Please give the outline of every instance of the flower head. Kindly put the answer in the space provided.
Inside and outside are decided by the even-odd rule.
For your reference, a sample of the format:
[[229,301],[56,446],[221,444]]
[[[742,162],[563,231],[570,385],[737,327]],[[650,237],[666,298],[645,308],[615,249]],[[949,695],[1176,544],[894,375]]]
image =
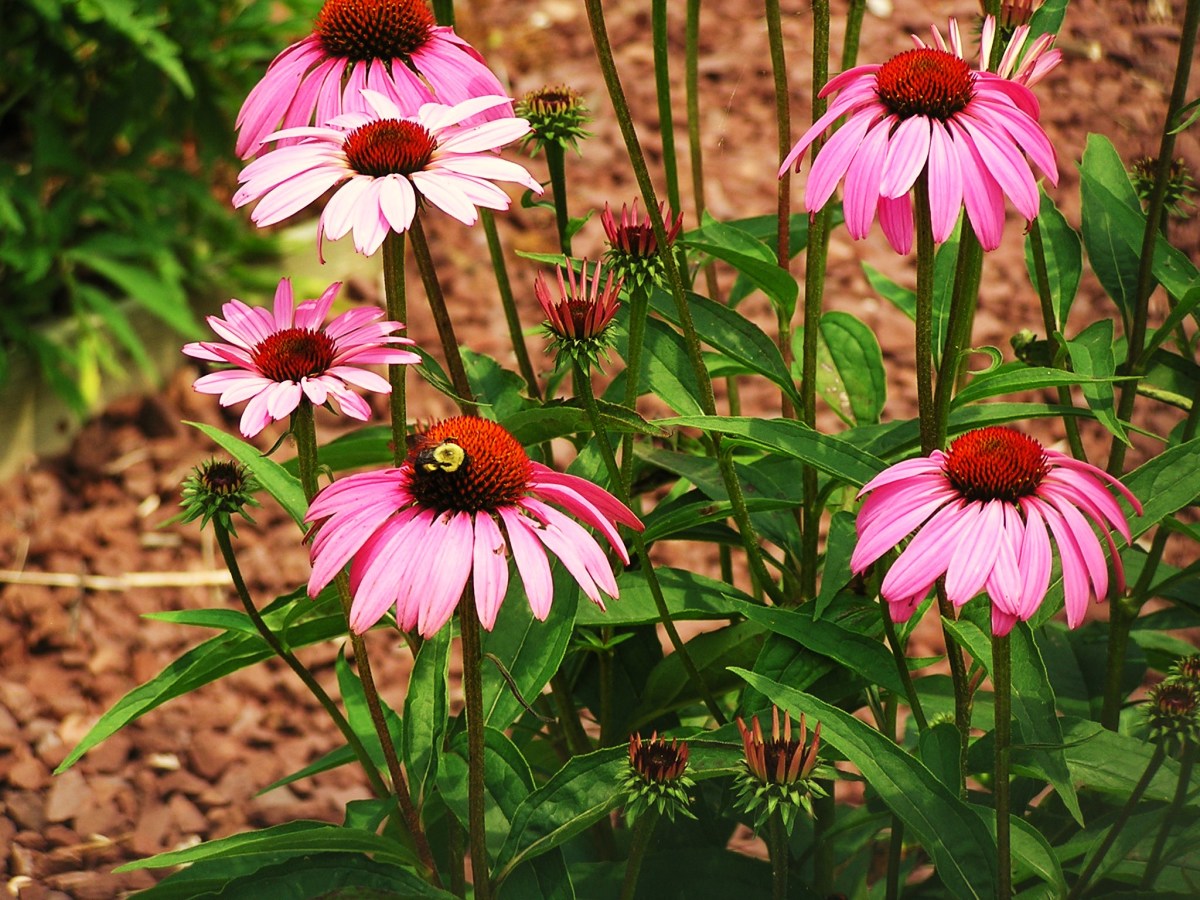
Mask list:
[[[431,101],[451,105],[477,97],[504,94],[503,87],[479,54],[448,27],[438,27],[425,0],[327,0],[314,23],[313,33],[287,48],[273,60],[262,80],[251,91],[237,116],[237,154],[244,159],[258,152],[264,139],[275,130],[323,123],[344,113],[364,111],[361,89],[369,88],[385,95],[408,114]],[[472,124],[512,115],[511,104],[481,109],[472,114]]]
[[528,132],[527,120],[508,117],[469,127],[465,122],[482,111],[506,104],[507,97],[491,96],[469,99],[452,107],[428,102],[413,116],[404,115],[392,99],[369,89],[362,94],[368,109],[339,115],[320,127],[296,127],[276,133],[266,139],[301,138],[301,142],[282,147],[251,162],[238,177],[242,185],[233,198],[235,208],[260,199],[250,218],[263,228],[287,218],[319,198],[329,188],[341,184],[325,206],[318,228],[319,235],[335,241],[353,229],[356,250],[369,256],[378,249],[389,231],[404,232],[410,227],[420,201],[427,201],[467,225],[475,224],[478,207],[505,210],[512,201],[493,181],[513,181],[539,194],[542,188],[522,166],[499,158],[492,152]]
[[[1172,160],[1167,170],[1167,182],[1164,194],[1164,208],[1170,216],[1182,219],[1188,218],[1196,205],[1191,198],[1196,192],[1196,184],[1185,160],[1181,157]],[[1134,161],[1130,168],[1130,174],[1136,191],[1143,204],[1147,204],[1155,187],[1158,164],[1157,157],[1140,157]]]
[[[806,188],[805,207],[812,213],[825,206],[840,181],[845,180],[844,214],[852,238],[865,238],[877,214],[888,242],[898,253],[909,253],[913,239],[912,189],[923,174],[927,180],[934,239],[941,243],[952,233],[962,206],[985,250],[999,246],[1004,222],[1004,196],[1008,196],[1024,218],[1033,219],[1039,210],[1038,189],[1026,154],[1053,184],[1058,181],[1055,151],[1038,121],[1039,105],[1026,84],[1033,72],[1024,70],[1032,49],[1018,66],[1012,44],[998,73],[971,69],[964,59],[956,22],[951,21],[949,46],[934,29],[935,47],[914,38],[918,46],[884,63],[858,66],[832,78],[820,93],[839,95],[787,155],[779,171],[781,178],[819,136],[844,115],[848,118],[816,155]],[[989,19],[984,32],[994,32],[994,22]]]
[[578,141],[592,136],[586,129],[591,120],[591,115],[582,96],[566,85],[544,87],[527,93],[516,104],[516,114],[530,121],[531,130],[522,143],[535,153],[550,143],[579,152]]
[[542,273],[538,274],[535,284],[535,294],[546,316],[545,326],[551,341],[551,349],[561,358],[565,355],[587,368],[610,346],[609,327],[619,307],[620,279],[614,285],[614,272],[608,271],[606,280],[602,277],[601,266],[597,263],[589,277],[588,262],[584,259],[579,277],[569,265],[564,279],[564,267],[557,267],[558,289],[556,300]]
[[746,772],[738,779],[740,807],[755,816],[756,825],[761,826],[777,810],[782,816],[786,827],[790,828],[797,809],[802,808],[812,815],[811,797],[824,795],[815,782],[820,742],[820,724],[815,730],[809,743],[804,716],[800,719],[798,735],[794,737],[790,713],[785,713],[785,721],[781,731],[777,707],[772,706],[772,737],[765,738],[757,716],[753,716],[750,728],[739,716],[737,723],[743,743]]
[[945,450],[890,466],[864,487],[859,495],[869,494],[857,518],[858,543],[851,557],[851,569],[859,574],[910,534],[914,536],[885,576],[881,591],[896,621],[906,620],[943,575],[948,598],[959,607],[985,589],[992,602],[993,633],[1007,635],[1017,620],[1028,620],[1044,600],[1051,576],[1052,544],[1058,547],[1069,627],[1077,627],[1083,619],[1089,595],[1101,600],[1109,594],[1110,578],[1104,550],[1092,526],[1098,528],[1111,554],[1117,592],[1124,591],[1123,567],[1108,529],[1116,529],[1128,543],[1132,539],[1124,513],[1105,486],[1113,485],[1140,516],[1141,504],[1121,483],[1097,467],[1043,447],[1037,441],[1011,429],[992,426],[963,434]]
[[183,509],[177,520],[187,522],[200,518],[202,527],[211,520],[231,534],[237,534],[233,517],[239,514],[245,521],[253,523],[253,519],[246,511],[247,506],[256,507],[261,506],[252,495],[260,486],[242,464],[229,460],[211,459],[195,467],[184,481],[181,490],[181,505]]
[[307,588],[313,597],[349,562],[353,600],[349,624],[357,634],[368,630],[394,605],[400,628],[431,636],[450,620],[470,577],[480,622],[490,631],[494,624],[509,581],[508,555],[512,556],[534,615],[544,621],[550,610],[553,592],[547,549],[557,556],[588,597],[603,608],[603,594],[616,598],[619,591],[609,563],[595,538],[551,502],[602,533],[621,561],[629,563],[627,551],[617,532],[616,522],[640,530],[643,526],[631,511],[604,490],[582,478],[557,472],[529,458],[513,436],[490,420],[464,416],[441,421],[418,437],[401,467],[348,476],[323,489],[312,501],[306,520],[320,524],[310,549],[314,569]]
[[1200,690],[1195,683],[1183,680],[1169,679],[1151,687],[1145,709],[1151,740],[1164,746],[1169,753],[1187,744],[1195,744],[1200,738]]
[[219,395],[222,407],[248,400],[239,428],[247,438],[256,435],[269,423],[291,414],[305,398],[319,406],[332,399],[346,416],[365,421],[370,418],[370,407],[351,387],[390,394],[390,384],[378,374],[361,367],[368,364],[409,364],[421,362],[418,354],[391,345],[412,345],[414,341],[393,333],[405,327],[402,323],[381,320],[385,312],[375,307],[356,308],[340,315],[327,325],[323,324],[341,284],[335,281],[319,298],[294,305],[291,281],[282,278],[276,290],[273,312],[232,299],[221,308],[225,319],[210,315],[207,320],[216,333],[230,343],[195,342],[184,345],[183,353],[202,360],[231,364],[233,368],[205,374],[194,383],[195,391]]
[[694,787],[694,782],[684,774],[688,763],[689,749],[685,741],[660,739],[656,732],[646,741],[638,734],[631,735],[629,745],[629,766],[623,785],[629,796],[625,809],[634,819],[650,808],[673,821],[677,812],[694,819],[687,807],[689,802],[688,791]]
[[[610,246],[604,259],[631,288],[660,282],[665,275],[649,214],[640,215],[636,198],[631,207],[622,204],[619,221],[607,202],[601,216],[601,222]],[[665,226],[668,245],[673,245],[682,228],[684,214],[673,215],[665,203],[659,203],[659,210]]]

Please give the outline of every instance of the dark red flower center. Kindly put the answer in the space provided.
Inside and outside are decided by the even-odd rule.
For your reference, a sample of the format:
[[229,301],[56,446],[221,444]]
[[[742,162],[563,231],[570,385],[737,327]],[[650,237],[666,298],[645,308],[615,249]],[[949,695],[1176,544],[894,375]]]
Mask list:
[[409,175],[425,168],[437,146],[436,140],[430,132],[417,123],[404,120],[386,119],[367,123],[348,134],[343,149],[352,168],[358,173],[378,177],[392,174]]
[[477,417],[461,416],[437,423],[416,439],[407,460],[412,472],[410,489],[419,505],[442,511],[449,510],[473,512],[513,505],[526,495],[530,478],[530,463],[524,449],[509,432],[496,423]]
[[677,740],[668,741],[654,735],[648,740],[642,739],[640,735],[635,734],[631,738],[629,749],[630,765],[648,782],[663,783],[677,780],[686,769],[689,755],[689,749],[686,743],[682,743]]
[[1034,493],[1047,471],[1044,449],[1036,440],[1009,428],[992,426],[964,434],[954,441],[946,452],[945,471],[952,484],[969,500],[990,500],[997,499],[1014,502],[1021,497]]
[[917,48],[895,56],[881,67],[877,74],[877,93],[880,100],[890,111],[902,118],[923,115],[943,121],[964,108],[974,95],[971,72],[966,62],[952,53],[930,48]]
[[211,460],[199,469],[200,480],[206,490],[210,493],[221,495],[227,495],[240,491],[244,487],[245,481],[244,471],[240,465],[231,461]]
[[336,343],[325,332],[299,328],[290,328],[270,335],[254,347],[251,353],[253,363],[263,375],[277,382],[294,381],[322,374],[330,368],[336,355]]
[[437,22],[424,0],[327,0],[315,22],[314,31],[326,53],[330,56],[359,61],[407,59],[427,43]]

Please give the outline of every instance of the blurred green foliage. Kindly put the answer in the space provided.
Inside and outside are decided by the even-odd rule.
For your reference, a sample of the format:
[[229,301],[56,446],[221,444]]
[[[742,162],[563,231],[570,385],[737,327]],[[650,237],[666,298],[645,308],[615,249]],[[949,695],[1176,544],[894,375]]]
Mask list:
[[[243,0],[8,0],[0,42],[0,378],[3,382],[16,352],[32,353],[43,373],[76,410],[82,410],[106,373],[134,364],[149,369],[149,358],[129,322],[127,299],[188,337],[200,334],[188,300],[219,288],[223,297],[237,293],[239,264],[268,246],[227,201],[239,166],[234,154],[233,122],[243,99],[277,53],[309,29],[316,1],[250,2]],[[46,323],[73,319],[75,327],[46,329]]]

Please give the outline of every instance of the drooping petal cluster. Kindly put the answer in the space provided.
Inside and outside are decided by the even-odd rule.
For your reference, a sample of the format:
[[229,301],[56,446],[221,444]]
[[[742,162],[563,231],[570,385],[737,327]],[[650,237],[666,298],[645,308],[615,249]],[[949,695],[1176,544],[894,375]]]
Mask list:
[[[787,156],[779,170],[780,178],[827,129],[843,116],[847,119],[816,155],[806,187],[805,206],[812,213],[824,206],[844,179],[844,218],[852,238],[865,238],[876,216],[893,250],[908,254],[914,239],[912,189],[922,175],[927,179],[934,240],[943,242],[952,232],[963,207],[984,249],[995,249],[1002,238],[1005,195],[1027,220],[1036,217],[1039,207],[1038,191],[1030,159],[1053,185],[1058,177],[1055,151],[1038,121],[1041,110],[1028,86],[1057,62],[1057,51],[1047,54],[1048,43],[1040,41],[1025,54],[1010,46],[998,73],[981,70],[971,70],[965,61],[956,22],[951,20],[949,45],[934,29],[935,47],[914,38],[918,46],[882,64],[859,65],[830,79],[820,96],[838,95]],[[989,39],[995,29],[989,18]]]
[[619,593],[611,567],[596,539],[571,517],[599,531],[624,563],[630,559],[615,526],[619,523],[641,531],[643,525],[629,509],[597,485],[530,460],[512,435],[490,420],[463,416],[440,422],[421,435],[403,466],[348,476],[323,489],[313,500],[306,521],[320,523],[310,548],[313,570],[307,590],[314,597],[349,563],[353,600],[349,626],[359,634],[369,629],[393,607],[400,628],[430,637],[449,621],[469,580],[480,621],[487,630],[493,627],[509,583],[509,556],[513,559],[534,616],[543,621],[551,609],[553,585],[547,551],[556,555],[589,598],[603,608],[603,595],[615,598]]
[[220,395],[220,405],[227,406],[249,400],[240,421],[241,434],[252,438],[269,423],[290,415],[305,398],[317,406],[332,400],[345,415],[364,421],[370,418],[370,407],[353,389],[390,393],[389,381],[363,366],[374,364],[410,364],[422,361],[416,353],[398,348],[415,342],[396,333],[404,327],[403,323],[382,320],[385,313],[376,307],[360,307],[341,314],[325,326],[325,319],[342,284],[332,283],[319,298],[295,305],[290,280],[282,278],[276,290],[273,310],[250,306],[234,298],[222,306],[223,317],[209,316],[206,321],[225,342],[191,342],[182,351],[192,357],[233,367],[204,375],[193,384],[197,392]]
[[[504,89],[479,54],[450,28],[438,26],[425,0],[327,0],[318,16],[312,33],[279,54],[246,99],[236,119],[238,155],[244,159],[261,151],[263,141],[277,130],[324,123],[345,113],[369,110],[360,93],[367,88],[385,95],[408,114],[430,101],[453,105],[472,98],[504,94]],[[472,115],[470,125],[513,115],[511,105],[485,108]]]
[[528,121],[510,116],[475,125],[464,124],[472,117],[510,102],[503,96],[478,97],[450,106],[428,102],[413,115],[405,115],[393,100],[371,89],[361,92],[367,109],[338,115],[319,127],[296,127],[275,133],[266,139],[298,138],[300,142],[279,148],[249,163],[239,176],[241,187],[233,197],[235,208],[259,200],[250,218],[261,227],[275,224],[304,209],[334,185],[340,185],[323,210],[318,227],[319,235],[335,241],[353,230],[355,248],[366,256],[377,251],[389,231],[401,233],[410,228],[420,202],[427,201],[465,224],[475,224],[479,207],[501,210],[509,208],[512,199],[492,182],[509,180],[540,194],[541,186],[521,165],[499,158],[494,151],[529,132]]
[[[858,543],[851,558],[851,569],[859,574],[905,539],[912,537],[884,578],[881,593],[896,621],[907,620],[940,578],[944,577],[947,597],[958,607],[985,590],[992,602],[992,623],[995,634],[1007,634],[1018,620],[1027,621],[1041,605],[1049,587],[1055,547],[1060,561],[1068,624],[1073,628],[1081,624],[1089,598],[1105,599],[1112,583],[1118,593],[1124,590],[1124,570],[1109,530],[1116,530],[1128,543],[1132,538],[1124,513],[1108,489],[1112,485],[1140,516],[1142,505],[1125,486],[1097,467],[1041,446],[1031,438],[1005,427],[988,427],[959,436],[948,449],[890,466],[865,486],[859,495],[869,494],[857,518]],[[1111,582],[1105,546],[1109,552],[1114,577]]]

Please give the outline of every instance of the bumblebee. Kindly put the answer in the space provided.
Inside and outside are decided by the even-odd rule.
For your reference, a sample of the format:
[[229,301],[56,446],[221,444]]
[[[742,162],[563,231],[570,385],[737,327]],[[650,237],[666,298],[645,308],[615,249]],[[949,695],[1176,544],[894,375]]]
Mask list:
[[418,453],[415,459],[415,465],[425,472],[430,473],[440,472],[451,473],[458,471],[467,460],[467,455],[463,448],[452,439],[447,439],[435,446],[424,449]]

